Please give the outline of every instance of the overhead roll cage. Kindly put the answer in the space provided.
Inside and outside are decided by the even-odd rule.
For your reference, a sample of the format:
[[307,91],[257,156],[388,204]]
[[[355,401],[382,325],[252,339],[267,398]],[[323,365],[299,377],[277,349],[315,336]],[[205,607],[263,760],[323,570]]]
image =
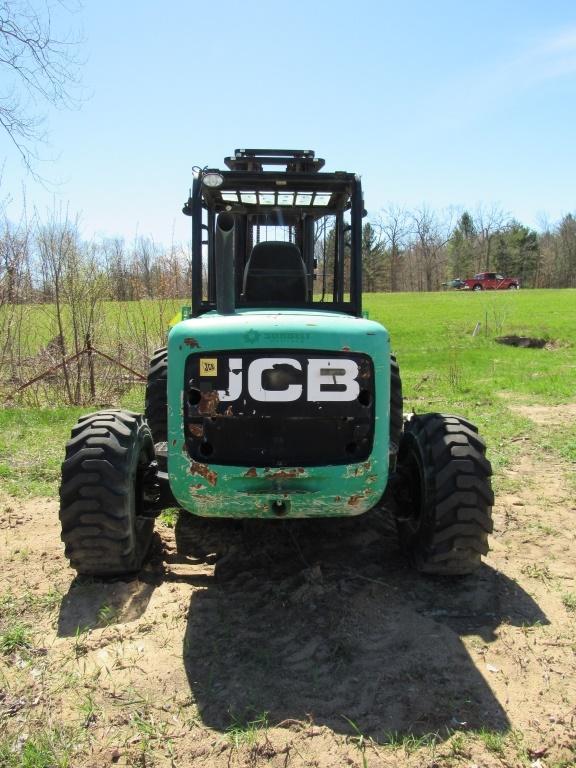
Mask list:
[[[280,227],[300,249],[308,277],[307,301],[290,304],[290,308],[329,309],[357,316],[361,316],[361,232],[364,210],[360,179],[352,173],[319,173],[325,162],[309,150],[274,150],[248,149],[235,151],[234,156],[225,158],[228,170],[208,169],[199,170],[195,175],[190,196],[183,209],[184,213],[192,217],[192,313],[194,317],[217,308],[217,292],[221,289],[229,296],[230,291],[216,280],[217,242],[216,232],[219,213],[234,217],[232,270],[219,271],[219,281],[233,281],[236,307],[262,307],[275,304],[274,300],[252,304],[244,299],[242,292],[244,273],[254,243],[254,231],[260,232],[260,227]],[[333,247],[330,300],[315,297],[313,282],[317,265],[315,254],[315,228],[322,219],[332,222],[331,239]]]

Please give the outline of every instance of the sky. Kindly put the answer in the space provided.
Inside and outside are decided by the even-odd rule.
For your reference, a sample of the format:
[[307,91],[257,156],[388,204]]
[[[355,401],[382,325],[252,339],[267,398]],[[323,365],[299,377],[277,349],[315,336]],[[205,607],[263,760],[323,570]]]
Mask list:
[[7,137],[0,134],[0,201],[6,201],[9,218],[18,219],[24,195],[27,207],[45,217],[51,208],[69,208],[86,238],[152,236],[158,243],[185,242],[190,238],[190,220],[180,213],[191,182],[191,166],[223,167],[223,158],[239,147],[310,148],[326,160],[325,170],[356,172],[362,176],[366,207],[372,216],[388,206],[474,209],[495,205],[535,229],[576,209],[576,5],[573,0],[453,2],[448,0],[393,2],[382,0],[276,3],[263,0],[163,0],[86,0],[73,15],[65,17],[63,26],[81,34],[81,104],[77,110],[45,110],[50,145],[39,150],[47,159],[36,168],[47,181],[43,186],[27,173]]

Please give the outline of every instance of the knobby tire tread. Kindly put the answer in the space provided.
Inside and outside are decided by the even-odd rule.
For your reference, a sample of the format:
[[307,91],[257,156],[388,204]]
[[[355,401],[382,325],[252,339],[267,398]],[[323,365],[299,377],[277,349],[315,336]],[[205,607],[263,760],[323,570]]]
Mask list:
[[479,436],[476,427],[464,419],[434,413],[412,417],[405,427],[405,440],[420,456],[424,473],[422,495],[422,518],[417,531],[399,520],[399,532],[402,541],[420,571],[430,574],[463,575],[470,573],[480,565],[481,556],[488,553],[488,535],[493,531],[492,516],[493,494],[490,481],[492,469],[485,455],[485,445]]
[[145,402],[145,417],[151,429],[155,444],[167,441],[168,398],[167,391],[167,347],[162,347],[155,351],[150,361],[147,379]]
[[153,463],[154,451],[151,433],[142,416],[116,408],[80,417],[67,444],[60,489],[60,518],[62,529],[61,537],[65,545],[65,553],[78,575],[107,577],[128,575],[140,570],[150,543],[154,523],[152,519],[138,515],[136,495],[136,477],[142,457]]

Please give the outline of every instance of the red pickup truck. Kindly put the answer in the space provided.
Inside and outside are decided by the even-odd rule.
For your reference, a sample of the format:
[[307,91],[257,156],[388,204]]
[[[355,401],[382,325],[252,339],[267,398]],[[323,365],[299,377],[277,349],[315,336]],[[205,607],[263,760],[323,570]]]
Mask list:
[[477,274],[472,278],[465,280],[461,290],[472,290],[476,291],[485,290],[512,289],[520,289],[520,284],[518,278],[506,278],[499,274],[492,272],[486,272]]

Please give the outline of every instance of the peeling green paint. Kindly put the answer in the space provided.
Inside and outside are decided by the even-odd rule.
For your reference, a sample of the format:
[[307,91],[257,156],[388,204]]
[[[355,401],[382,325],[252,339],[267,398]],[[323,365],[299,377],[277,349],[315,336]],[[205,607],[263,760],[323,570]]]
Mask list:
[[372,471],[372,464],[370,460],[369,461],[348,465],[346,471],[346,478],[355,477],[363,477]]
[[[295,518],[356,515],[365,512],[378,503],[385,489],[388,476],[389,390],[390,370],[388,333],[382,326],[369,320],[328,312],[249,310],[224,317],[212,312],[198,318],[183,320],[171,329],[168,344],[168,384],[169,396],[168,419],[168,467],[172,492],[183,508],[199,516],[240,517],[291,517]],[[346,465],[313,467],[270,467],[230,466],[192,462],[187,452],[183,425],[184,393],[183,388],[185,360],[197,348],[188,343],[191,338],[206,353],[228,350],[258,349],[336,351],[348,350],[369,355],[373,360],[376,385],[374,446],[368,461]],[[212,404],[207,401],[208,412]]]

